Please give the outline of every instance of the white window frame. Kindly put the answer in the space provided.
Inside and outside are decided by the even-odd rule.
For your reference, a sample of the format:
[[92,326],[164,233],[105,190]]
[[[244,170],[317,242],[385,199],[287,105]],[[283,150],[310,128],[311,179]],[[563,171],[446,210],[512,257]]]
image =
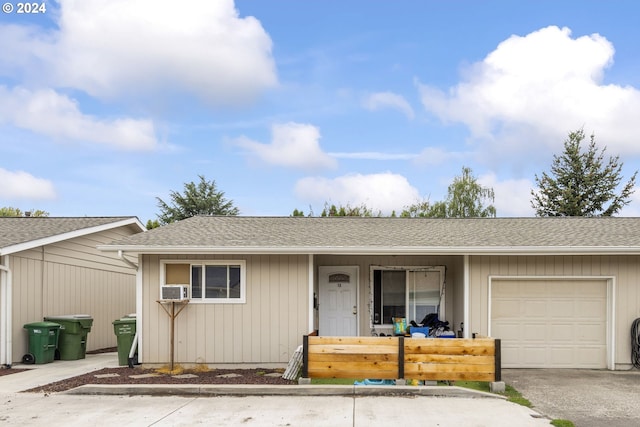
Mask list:
[[[189,283],[185,283],[188,287],[188,294],[189,302],[195,304],[246,304],[246,260],[207,260],[203,259],[199,260],[173,259],[171,260],[160,260],[160,287],[165,286],[166,276],[166,264],[189,264]],[[200,298],[193,298],[192,293],[192,269],[194,265],[202,266],[203,276],[206,266],[225,266],[240,265],[240,298],[205,298],[204,296]],[[203,279],[203,295],[205,287]]]

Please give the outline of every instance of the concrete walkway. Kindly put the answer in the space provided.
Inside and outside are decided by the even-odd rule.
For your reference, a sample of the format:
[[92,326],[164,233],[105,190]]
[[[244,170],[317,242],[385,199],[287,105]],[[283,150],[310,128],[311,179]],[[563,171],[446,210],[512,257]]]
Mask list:
[[0,376],[0,392],[11,392],[15,393],[62,380],[105,368],[114,368],[118,367],[117,353],[103,353],[87,355],[85,359],[73,360],[57,360],[51,363],[27,365],[19,364],[14,364],[12,368],[28,368],[30,371],[13,374]]
[[187,386],[183,387],[167,386],[109,386],[105,387],[89,386],[71,392],[47,394],[39,393],[19,393],[24,390],[103,368],[117,366],[117,354],[88,355],[79,361],[58,361],[43,365],[30,365],[31,371],[0,376],[0,425],[61,426],[79,425],[166,426],[203,424],[229,426],[241,425],[246,426],[385,426],[403,424],[425,424],[442,427],[453,426],[515,426],[530,427],[549,426],[549,420],[528,408],[508,402],[503,397],[451,387],[416,387],[408,387],[413,393],[404,393],[396,386],[375,387],[367,386],[347,387],[295,386],[255,387]]

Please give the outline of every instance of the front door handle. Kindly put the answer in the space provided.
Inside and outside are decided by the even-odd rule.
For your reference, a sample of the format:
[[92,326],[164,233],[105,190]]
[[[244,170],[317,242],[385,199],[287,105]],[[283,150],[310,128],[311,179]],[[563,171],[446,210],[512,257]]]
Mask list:
[[357,313],[357,306],[353,306],[353,314],[356,315]]

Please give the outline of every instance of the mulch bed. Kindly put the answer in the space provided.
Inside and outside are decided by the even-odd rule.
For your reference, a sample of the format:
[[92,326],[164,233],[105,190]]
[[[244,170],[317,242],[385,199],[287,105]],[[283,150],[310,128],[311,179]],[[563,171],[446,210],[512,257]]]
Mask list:
[[[183,384],[188,385],[227,384],[286,385],[294,385],[298,382],[282,378],[283,369],[212,369],[207,371],[197,370],[186,370],[172,373],[161,373],[162,370],[153,369],[120,367],[121,368],[107,368],[42,386],[25,391],[28,392],[42,392],[47,393],[64,391],[87,384],[127,384]],[[152,373],[155,376],[147,376]],[[136,377],[140,375],[144,377]]]

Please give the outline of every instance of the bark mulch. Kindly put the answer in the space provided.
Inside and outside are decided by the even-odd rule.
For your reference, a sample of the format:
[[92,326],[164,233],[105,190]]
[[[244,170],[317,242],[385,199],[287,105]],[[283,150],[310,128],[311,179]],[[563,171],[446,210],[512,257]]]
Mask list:
[[287,385],[296,385],[297,381],[282,379],[283,369],[214,369],[208,370],[202,369],[184,370],[177,368],[170,372],[166,369],[147,369],[139,367],[119,367],[102,369],[28,390],[24,392],[42,392],[47,393],[64,391],[87,384],[185,384],[189,385],[226,384]]

